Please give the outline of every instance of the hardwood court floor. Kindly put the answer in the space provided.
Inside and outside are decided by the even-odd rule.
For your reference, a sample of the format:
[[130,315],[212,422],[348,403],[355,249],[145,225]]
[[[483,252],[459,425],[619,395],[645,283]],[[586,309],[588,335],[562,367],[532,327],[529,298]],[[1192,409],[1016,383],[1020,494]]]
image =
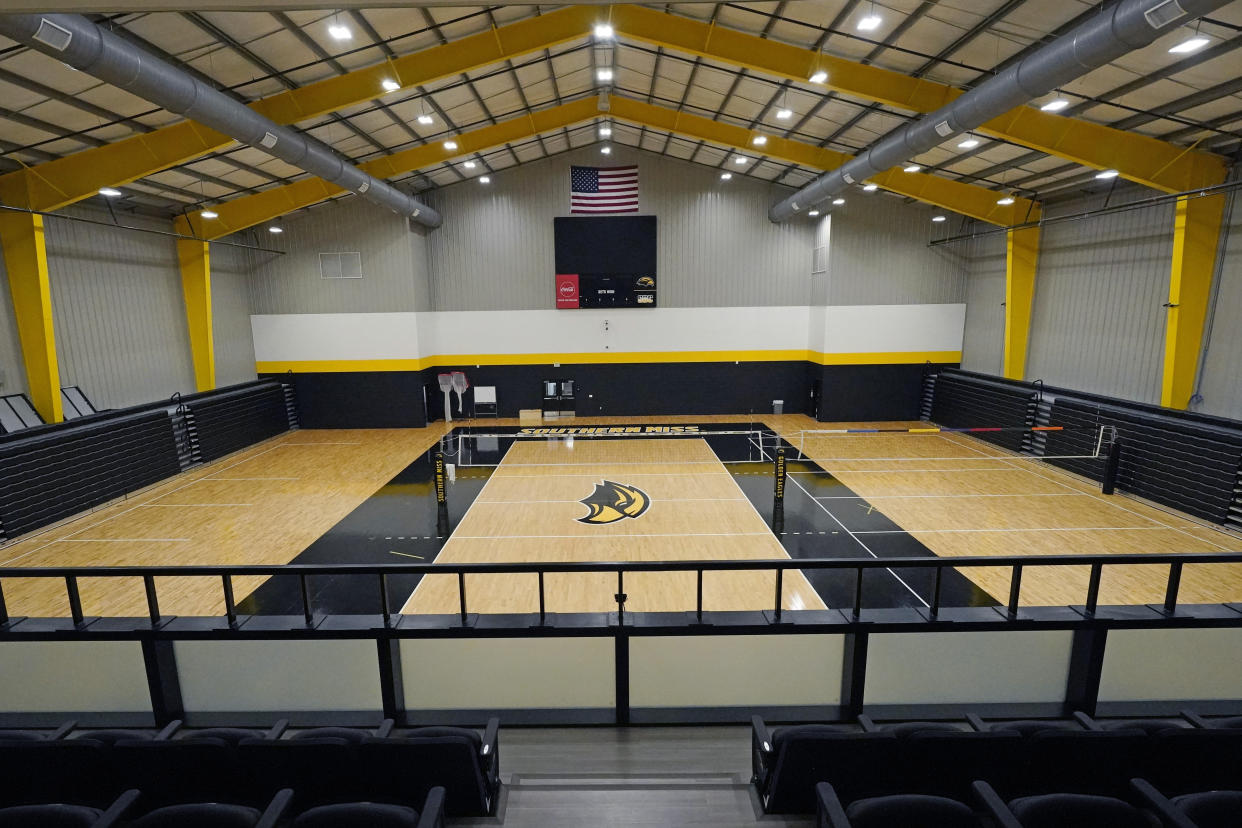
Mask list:
[[[1242,538],[1122,495],[1103,496],[1094,484],[1043,463],[1030,461],[964,434],[805,435],[804,452],[823,468],[939,556],[974,556],[1084,554],[1186,553],[1242,551]],[[1099,599],[1104,604],[1162,603],[1168,566],[1106,566]],[[1081,604],[1085,599],[1088,577],[1087,567],[1025,570],[1022,578],[1022,604],[1027,606]],[[1188,603],[1242,601],[1242,565],[1191,566],[1184,569],[1179,600]],[[1009,569],[962,569],[963,574],[1001,601],[1009,595]],[[887,427],[918,427],[920,423],[889,423]],[[866,530],[854,533],[865,542]],[[786,429],[787,439],[799,440]]]
[[[22,567],[286,564],[432,446],[445,430],[443,422],[424,429],[300,431],[284,434],[183,474],[124,499],[0,548],[0,565]],[[158,593],[163,614],[224,615],[224,601],[219,578],[157,578]],[[141,579],[82,579],[79,581],[85,615],[142,616],[147,612]],[[62,579],[5,579],[3,586],[10,615],[67,617],[70,613]],[[263,581],[264,577],[235,578],[234,588],[238,601]]]
[[[613,561],[772,558],[788,557],[776,538],[704,439],[645,439],[515,442],[436,559],[438,563]],[[553,574],[545,578],[546,609],[550,612],[605,612],[615,609],[616,577],[612,574]],[[775,574],[758,572],[723,572],[704,575],[704,607],[718,610],[754,610],[771,608],[775,596]],[[695,607],[695,573],[637,573],[626,576],[627,611],[692,611]],[[469,611],[485,613],[517,613],[538,611],[537,582],[535,576],[475,575],[467,578]],[[642,515],[601,525],[579,522],[588,510],[581,502],[603,480],[639,487],[651,500]],[[425,577],[403,609],[404,613],[453,613],[459,609],[458,581],[449,575]],[[783,606],[790,609],[825,607],[802,573],[788,573],[784,579]]]

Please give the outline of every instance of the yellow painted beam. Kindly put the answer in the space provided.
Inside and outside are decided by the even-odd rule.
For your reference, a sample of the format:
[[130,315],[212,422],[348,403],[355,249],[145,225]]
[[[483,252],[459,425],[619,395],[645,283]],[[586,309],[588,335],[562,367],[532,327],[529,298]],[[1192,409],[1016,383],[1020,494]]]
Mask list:
[[31,402],[47,423],[63,422],[63,415],[57,354],[56,349],[43,219],[41,215],[0,210],[0,244],[3,250]]
[[[572,6],[496,28],[372,66],[282,92],[251,104],[253,108],[280,124],[291,124],[383,96],[382,79],[394,79],[404,87],[424,84],[589,35],[592,23],[604,13],[599,7]],[[193,122],[184,122],[0,176],[0,200],[7,204],[43,211],[55,210],[95,194],[100,187],[121,185],[222,148],[233,142],[228,136]]]
[[[612,97],[609,115],[619,119],[731,147],[750,156],[766,156],[820,170],[836,169],[851,159],[850,155],[802,142],[769,135],[763,147],[753,147],[752,140],[756,131],[692,114],[627,98]],[[1009,205],[997,205],[997,193],[980,186],[958,182],[926,173],[906,173],[900,170],[890,170],[870,180],[884,189],[996,225],[1005,226],[1038,220],[1042,212],[1036,202],[1018,197]]]
[[[822,88],[918,113],[932,112],[963,94],[963,90],[943,83],[909,77],[898,72],[855,62],[651,8],[627,5],[612,7],[611,20],[619,36],[744,67],[806,84],[813,73],[824,70],[828,77]],[[977,131],[1098,169],[1117,169],[1124,178],[1167,192],[1180,192],[1222,183],[1228,168],[1223,157],[1083,120],[1043,112],[1035,107],[1021,106],[981,126]]]
[[1176,207],[1173,252],[1169,288],[1161,399],[1161,406],[1186,409],[1194,392],[1214,272],[1225,204],[1225,194],[1178,199]]
[[1002,366],[1003,376],[1010,379],[1024,380],[1040,238],[1040,228],[1036,226],[1007,231],[1003,362]]
[[[359,169],[379,178],[388,178],[602,116],[716,143],[752,155],[760,154],[750,146],[751,132],[745,128],[627,98],[612,97],[608,113],[600,113],[594,97],[528,113],[455,136],[458,148],[449,152],[439,143],[422,145],[363,163]],[[183,234],[213,240],[341,194],[344,190],[317,178],[308,178],[214,206],[218,218],[204,221],[197,213],[176,218],[176,230]],[[1005,226],[1039,219],[1041,212],[1037,202],[1017,197],[1012,205],[998,205],[994,191],[928,174],[890,171],[874,179],[884,189],[994,224]],[[772,136],[762,148],[762,155],[818,169],[834,169],[849,160],[851,156],[802,142]]]
[[190,343],[197,391],[213,390],[216,386],[209,244],[205,241],[178,239],[177,246]]
[[[599,116],[597,100],[593,97],[525,114],[455,136],[457,149],[448,152],[440,142],[425,144],[365,162],[358,168],[378,178],[389,178],[448,160],[469,155]],[[264,222],[343,193],[343,189],[318,178],[313,177],[232,200],[214,207],[219,218],[206,221],[196,214],[178,217],[175,225],[179,233],[212,240]]]

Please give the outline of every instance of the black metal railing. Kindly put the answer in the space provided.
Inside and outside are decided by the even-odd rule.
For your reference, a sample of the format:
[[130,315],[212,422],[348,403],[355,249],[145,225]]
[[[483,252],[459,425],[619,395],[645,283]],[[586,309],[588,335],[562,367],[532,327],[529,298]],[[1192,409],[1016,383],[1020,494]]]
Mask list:
[[0,568],[0,626],[10,621],[4,597],[3,582],[10,579],[53,578],[64,579],[72,620],[79,626],[85,619],[78,583],[81,578],[142,578],[148,611],[153,627],[161,621],[156,577],[220,577],[227,622],[233,627],[238,621],[232,578],[244,576],[290,576],[298,578],[302,612],[309,627],[316,615],[308,579],[318,576],[370,576],[376,578],[385,628],[393,626],[393,616],[388,596],[388,577],[398,575],[437,575],[456,576],[459,600],[458,614],[463,625],[468,623],[468,576],[487,574],[537,574],[539,623],[546,621],[545,574],[615,573],[617,580],[616,600],[619,624],[624,624],[626,609],[625,577],[626,573],[693,572],[696,576],[695,615],[702,622],[704,607],[703,578],[705,572],[742,571],[772,571],[777,576],[772,614],[777,622],[783,617],[783,574],[790,570],[853,571],[855,578],[851,616],[860,619],[864,602],[864,572],[874,569],[933,569],[934,583],[927,613],[934,620],[941,611],[941,587],[945,569],[1010,569],[1010,590],[1004,614],[1012,620],[1018,617],[1024,572],[1030,569],[1081,566],[1090,567],[1082,608],[1087,616],[1096,614],[1104,569],[1109,566],[1167,566],[1162,610],[1169,615],[1176,613],[1183,570],[1186,565],[1242,564],[1242,553],[1132,554],[1080,554],[1037,556],[776,559],[583,562],[282,565],[206,565],[143,567]]

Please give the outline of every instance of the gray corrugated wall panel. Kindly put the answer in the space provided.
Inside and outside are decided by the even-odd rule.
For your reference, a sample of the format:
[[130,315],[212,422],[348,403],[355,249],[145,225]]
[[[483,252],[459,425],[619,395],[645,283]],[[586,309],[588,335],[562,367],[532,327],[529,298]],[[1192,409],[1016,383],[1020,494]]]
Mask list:
[[569,215],[569,165],[616,166],[634,163],[639,165],[640,214],[658,215],[658,249],[659,305],[667,307],[772,306],[808,304],[814,229],[810,220],[774,225],[766,220],[765,211],[779,188],[739,176],[728,182],[721,181],[717,170],[616,145],[611,156],[603,157],[596,146],[497,173],[486,187],[473,179],[436,191],[430,200],[445,216],[444,226],[428,235],[434,310],[546,309],[553,306],[554,246],[553,217]]
[[[1043,230],[1037,275],[1026,378],[1045,380],[1050,384],[1150,403],[1159,403],[1165,327],[1165,308],[1172,250],[1173,208],[1172,203],[1049,224]],[[1055,213],[1082,211],[1088,204],[1060,204]]]
[[[266,246],[285,251],[285,255],[259,254],[260,262],[249,280],[251,312],[255,314],[417,311],[411,255],[410,232],[407,219],[357,198],[348,198],[285,217],[281,222],[284,232],[264,240]],[[322,279],[319,256],[320,252],[360,252],[363,279]]]
[[252,328],[250,322],[248,279],[255,265],[254,254],[247,249],[218,244],[212,244],[210,250],[214,348],[216,364],[216,382],[219,387],[254,380],[256,375]]
[[1242,420],[1242,311],[1242,202],[1235,191],[1232,195],[1231,213],[1225,234],[1225,246],[1219,271],[1220,279],[1203,366],[1203,373],[1198,391],[1203,398],[1202,403],[1192,408],[1207,413]]
[[[55,332],[62,386],[79,385],[98,408],[120,407],[167,397],[174,393],[195,390],[175,241],[171,237],[92,225],[50,215],[45,222]],[[126,216],[126,223],[171,231],[170,222]],[[107,220],[107,214],[79,207],[64,212]]]
[[4,258],[0,254],[0,373],[0,395],[5,395],[25,392],[27,388],[25,370]]
[[933,215],[944,212],[926,205],[905,203],[899,198],[879,192],[867,194],[860,190],[848,194],[844,205],[830,208],[832,219],[828,289],[828,305],[916,304],[923,303],[959,303],[965,300],[966,266],[963,255],[951,245],[929,247]]
[[410,222],[409,240],[411,265],[413,276],[413,290],[414,308],[418,311],[427,311],[433,308],[429,255],[429,236],[438,231]]
[[988,233],[960,243],[967,259],[966,310],[962,368],[999,375],[1002,371],[1004,332],[1004,310],[1006,278],[1006,236],[1002,233]]

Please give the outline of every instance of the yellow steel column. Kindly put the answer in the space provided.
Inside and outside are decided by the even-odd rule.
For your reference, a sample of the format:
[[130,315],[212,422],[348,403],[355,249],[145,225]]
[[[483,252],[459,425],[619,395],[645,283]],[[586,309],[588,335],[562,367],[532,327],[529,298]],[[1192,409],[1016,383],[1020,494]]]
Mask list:
[[1161,400],[1163,406],[1184,409],[1188,406],[1194,389],[1213,278],[1226,196],[1219,194],[1195,198],[1179,197],[1176,208],[1173,251],[1169,289]]
[[209,242],[192,239],[178,239],[177,246],[197,391],[213,390],[216,386],[212,310]]
[[43,220],[42,215],[0,210],[0,244],[3,250],[26,372],[29,394],[33,405],[46,422],[55,423],[63,420],[58,364],[55,341]]
[[1035,227],[1008,230],[1007,234],[1006,257],[1005,317],[1003,361],[1003,374],[1007,379],[1024,380],[1041,228]]

